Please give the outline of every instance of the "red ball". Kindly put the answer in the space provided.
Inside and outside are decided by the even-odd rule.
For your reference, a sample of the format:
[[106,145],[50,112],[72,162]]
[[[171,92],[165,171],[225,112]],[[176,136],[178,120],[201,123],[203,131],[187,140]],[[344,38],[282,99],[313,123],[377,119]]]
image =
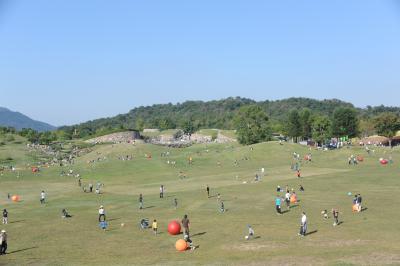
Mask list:
[[388,161],[384,159],[385,160],[380,160],[380,162],[382,165],[386,165],[388,162]]
[[180,234],[181,230],[181,226],[179,222],[177,221],[171,221],[168,226],[168,231],[170,235],[176,235]]

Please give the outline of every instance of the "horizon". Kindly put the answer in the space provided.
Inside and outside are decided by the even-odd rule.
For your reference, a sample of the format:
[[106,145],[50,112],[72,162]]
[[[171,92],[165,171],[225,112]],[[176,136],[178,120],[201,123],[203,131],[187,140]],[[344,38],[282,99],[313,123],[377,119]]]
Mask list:
[[190,101],[206,101],[223,99],[237,95],[257,101],[276,100],[298,97],[317,99],[339,99],[360,108],[368,106],[398,106],[400,78],[396,70],[400,68],[400,6],[396,1],[340,1],[325,4],[315,0],[301,2],[277,3],[231,1],[191,3],[176,1],[147,3],[136,1],[122,1],[111,5],[104,1],[86,1],[73,4],[67,1],[52,2],[43,0],[34,2],[0,0],[0,84],[1,106],[55,126],[70,125],[129,112],[136,107]]

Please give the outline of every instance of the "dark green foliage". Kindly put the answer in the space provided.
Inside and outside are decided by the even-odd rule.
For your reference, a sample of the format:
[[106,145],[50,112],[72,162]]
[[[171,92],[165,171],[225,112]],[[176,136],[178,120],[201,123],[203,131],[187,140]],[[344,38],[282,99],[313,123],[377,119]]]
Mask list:
[[[256,105],[266,112],[269,119],[269,124],[274,133],[290,133],[295,138],[308,139],[313,135],[312,130],[313,118],[319,116],[325,116],[330,119],[333,136],[349,135],[350,137],[358,135],[358,119],[362,120],[361,129],[363,134],[369,134],[376,131],[371,124],[375,117],[384,112],[400,114],[400,108],[380,106],[363,109],[356,108],[351,104],[336,99],[323,101],[305,98],[292,98],[274,101],[264,101],[256,102],[250,99],[236,97],[213,101],[191,101],[175,104],[159,104],[150,106],[133,108],[128,114],[121,114],[114,117],[99,119],[72,126],[65,126],[55,131],[56,139],[61,141],[70,139],[89,138],[131,129],[135,129],[141,131],[145,128],[157,128],[161,130],[180,128],[184,128],[188,134],[198,129],[208,128],[235,129],[234,121],[239,109],[244,106]],[[49,136],[42,136],[36,131],[22,130],[21,135],[27,136],[28,140],[36,143],[49,141]],[[292,128],[288,131],[288,119],[290,110],[298,110],[299,119],[292,119]],[[346,118],[343,114],[333,118],[335,109],[342,110],[352,110]],[[0,132],[8,131],[12,129],[0,128]]]
[[313,119],[313,120],[311,128],[312,128],[312,136],[313,140],[317,142],[319,144],[323,144],[325,141],[331,137],[331,123],[330,119],[326,116],[318,116]]
[[359,119],[358,121],[357,111],[353,108],[345,108],[341,107],[341,108],[336,109],[333,115],[332,122],[332,136],[337,137],[341,137],[345,136],[354,137],[358,135],[359,129],[358,131],[358,127]]
[[269,140],[271,139],[271,132],[268,121],[268,117],[261,107],[256,105],[247,106],[241,107],[235,119],[235,124],[239,143],[247,145]]
[[185,135],[186,134],[190,135],[193,134],[196,130],[196,128],[193,121],[191,120],[187,120],[182,123],[181,127]]
[[289,113],[286,127],[286,131],[288,136],[294,139],[295,143],[296,141],[297,143],[298,137],[302,136],[302,124],[301,126],[300,116],[297,110],[293,110]]
[[398,130],[400,130],[400,117],[398,114],[392,113],[382,113],[382,114],[375,118],[374,123],[375,128],[378,134],[385,136],[391,139],[395,135]]
[[302,110],[300,114],[300,118],[302,130],[301,135],[304,139],[308,139],[311,138],[312,132],[312,118],[310,109],[306,108]]

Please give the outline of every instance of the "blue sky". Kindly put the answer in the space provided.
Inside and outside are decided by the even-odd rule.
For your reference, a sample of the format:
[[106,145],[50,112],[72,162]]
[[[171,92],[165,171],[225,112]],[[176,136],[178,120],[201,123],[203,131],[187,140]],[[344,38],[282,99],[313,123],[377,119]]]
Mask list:
[[248,97],[256,100],[277,99],[298,96],[317,98],[337,98],[351,102],[360,107],[381,104],[399,106],[400,82],[400,2],[395,0],[363,0],[313,1],[290,0],[286,1],[226,0],[177,1],[171,0],[126,1],[54,0],[0,0],[0,105],[26,114],[32,117],[58,126],[124,113],[137,106],[191,100],[206,100],[237,96]]

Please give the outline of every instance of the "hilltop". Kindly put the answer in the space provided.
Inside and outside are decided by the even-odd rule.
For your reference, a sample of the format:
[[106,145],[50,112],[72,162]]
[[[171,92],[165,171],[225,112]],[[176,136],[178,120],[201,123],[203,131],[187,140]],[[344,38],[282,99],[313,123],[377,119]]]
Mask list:
[[55,130],[57,128],[49,124],[39,121],[34,120],[27,116],[19,112],[12,111],[6,108],[2,107],[0,107],[0,126],[11,127],[16,128],[14,129],[20,130],[24,128],[30,128],[40,132]]

